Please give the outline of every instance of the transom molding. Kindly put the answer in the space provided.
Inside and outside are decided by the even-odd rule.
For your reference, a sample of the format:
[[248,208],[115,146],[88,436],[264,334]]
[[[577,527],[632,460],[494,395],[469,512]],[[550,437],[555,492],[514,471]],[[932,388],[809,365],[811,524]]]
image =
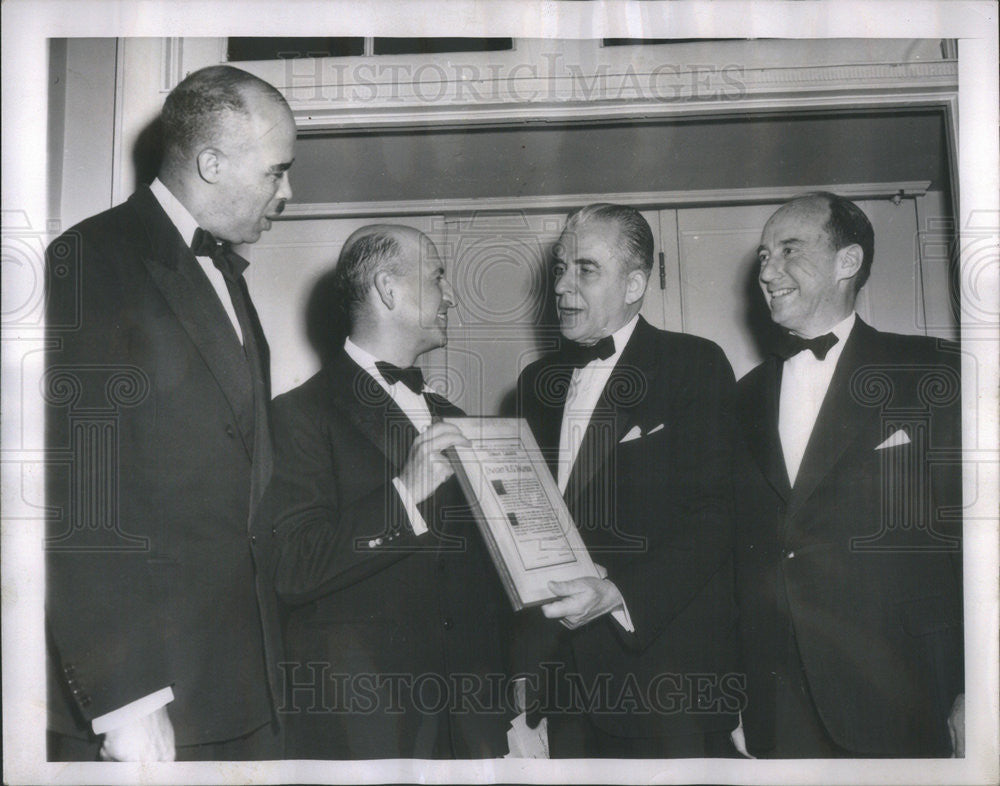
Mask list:
[[[289,220],[370,217],[467,214],[471,212],[496,213],[525,212],[555,212],[566,211],[587,204],[608,200],[608,194],[564,194],[537,196],[378,201],[356,202],[288,204],[278,220]],[[911,198],[925,195],[931,181],[909,181],[885,183],[846,184],[682,191],[614,193],[614,202],[640,208],[671,208],[687,206],[726,205],[778,203],[808,191],[833,191],[850,199]]]

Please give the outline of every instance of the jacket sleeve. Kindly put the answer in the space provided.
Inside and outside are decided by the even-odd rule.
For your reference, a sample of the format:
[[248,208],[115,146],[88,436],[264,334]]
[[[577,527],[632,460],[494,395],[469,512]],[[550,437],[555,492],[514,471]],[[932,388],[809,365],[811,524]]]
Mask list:
[[[411,530],[403,503],[391,482],[393,474],[388,463],[377,467],[353,465],[348,451],[334,451],[337,426],[323,413],[316,413],[293,397],[280,397],[274,401],[272,418],[275,448],[274,474],[256,515],[262,520],[261,531],[271,531],[269,566],[279,596],[289,604],[304,603],[357,582],[398,561],[421,545]],[[346,501],[337,478],[351,474],[379,472],[382,476],[369,492],[357,500]]]
[[165,600],[154,575],[149,524],[134,499],[141,494],[134,467],[131,472],[120,471],[141,431],[141,423],[154,406],[149,386],[150,373],[133,354],[128,335],[135,329],[120,317],[127,293],[106,250],[86,241],[84,234],[71,230],[50,245],[47,263],[47,349],[43,394],[46,404],[47,493],[46,584],[46,617],[50,644],[67,691],[85,722],[173,684],[174,677],[163,656],[162,623]]

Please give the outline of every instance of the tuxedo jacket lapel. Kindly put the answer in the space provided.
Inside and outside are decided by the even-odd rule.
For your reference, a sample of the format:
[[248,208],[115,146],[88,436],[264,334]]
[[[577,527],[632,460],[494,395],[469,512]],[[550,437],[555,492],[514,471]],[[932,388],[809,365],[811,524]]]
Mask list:
[[198,350],[228,401],[239,426],[248,454],[252,456],[254,412],[253,385],[246,357],[227,314],[192,253],[149,190],[144,188],[130,198],[147,233],[149,244],[143,252],[143,261],[153,282]]
[[742,417],[748,449],[769,483],[782,499],[787,501],[791,491],[787,470],[782,451],[778,427],[778,407],[780,388],[781,363],[777,357],[769,356],[765,361],[762,382],[749,390]]
[[417,434],[416,429],[405,414],[376,380],[356,363],[342,350],[333,359],[326,370],[330,383],[332,403],[346,415],[354,424],[388,459],[393,469],[398,470],[404,466],[411,446]]
[[523,391],[526,401],[539,408],[530,419],[534,435],[543,454],[553,478],[558,478],[558,456],[561,425],[565,402],[572,376],[572,368],[559,360],[558,355],[554,355],[552,362],[543,369],[533,381],[536,390]]
[[655,384],[659,366],[647,330],[651,330],[641,317],[607,382],[588,424],[568,481],[564,497],[572,509],[593,479],[603,468],[621,439],[635,423],[635,411],[649,389]]
[[789,502],[789,519],[798,510],[833,468],[844,452],[857,438],[872,417],[878,418],[878,407],[863,407],[851,390],[851,380],[856,370],[872,360],[872,346],[877,338],[876,332],[858,318],[841,354],[809,439]]

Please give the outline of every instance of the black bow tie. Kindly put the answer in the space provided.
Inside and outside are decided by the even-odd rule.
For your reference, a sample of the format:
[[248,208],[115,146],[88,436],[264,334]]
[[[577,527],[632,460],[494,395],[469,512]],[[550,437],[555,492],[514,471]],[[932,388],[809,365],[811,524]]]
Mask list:
[[250,263],[234,251],[228,243],[221,243],[209,232],[199,227],[195,230],[191,245],[192,252],[197,256],[208,256],[212,258],[214,266],[230,281],[237,281],[243,274]]
[[820,362],[825,359],[829,351],[838,341],[837,336],[831,332],[810,339],[806,339],[791,333],[785,333],[774,351],[783,361],[805,350],[810,350]]
[[603,360],[612,356],[616,350],[612,336],[606,336],[592,345],[585,345],[574,343],[569,344],[564,350],[564,356],[567,363],[576,368],[581,368],[595,360]]
[[404,369],[385,361],[378,361],[374,364],[383,377],[390,385],[401,382],[415,394],[422,395],[424,387],[424,379],[420,367],[412,366]]

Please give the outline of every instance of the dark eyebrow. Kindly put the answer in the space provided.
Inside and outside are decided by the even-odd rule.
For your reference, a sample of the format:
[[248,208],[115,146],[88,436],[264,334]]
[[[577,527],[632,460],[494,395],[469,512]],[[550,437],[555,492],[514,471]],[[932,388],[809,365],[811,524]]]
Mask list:
[[592,265],[599,268],[601,267],[600,263],[595,260],[589,258],[583,257],[579,257],[573,260],[573,264],[579,265],[583,265],[587,264]]
[[291,167],[294,162],[294,158],[292,161],[273,165],[269,169],[269,171],[277,173],[282,173],[286,171]]

